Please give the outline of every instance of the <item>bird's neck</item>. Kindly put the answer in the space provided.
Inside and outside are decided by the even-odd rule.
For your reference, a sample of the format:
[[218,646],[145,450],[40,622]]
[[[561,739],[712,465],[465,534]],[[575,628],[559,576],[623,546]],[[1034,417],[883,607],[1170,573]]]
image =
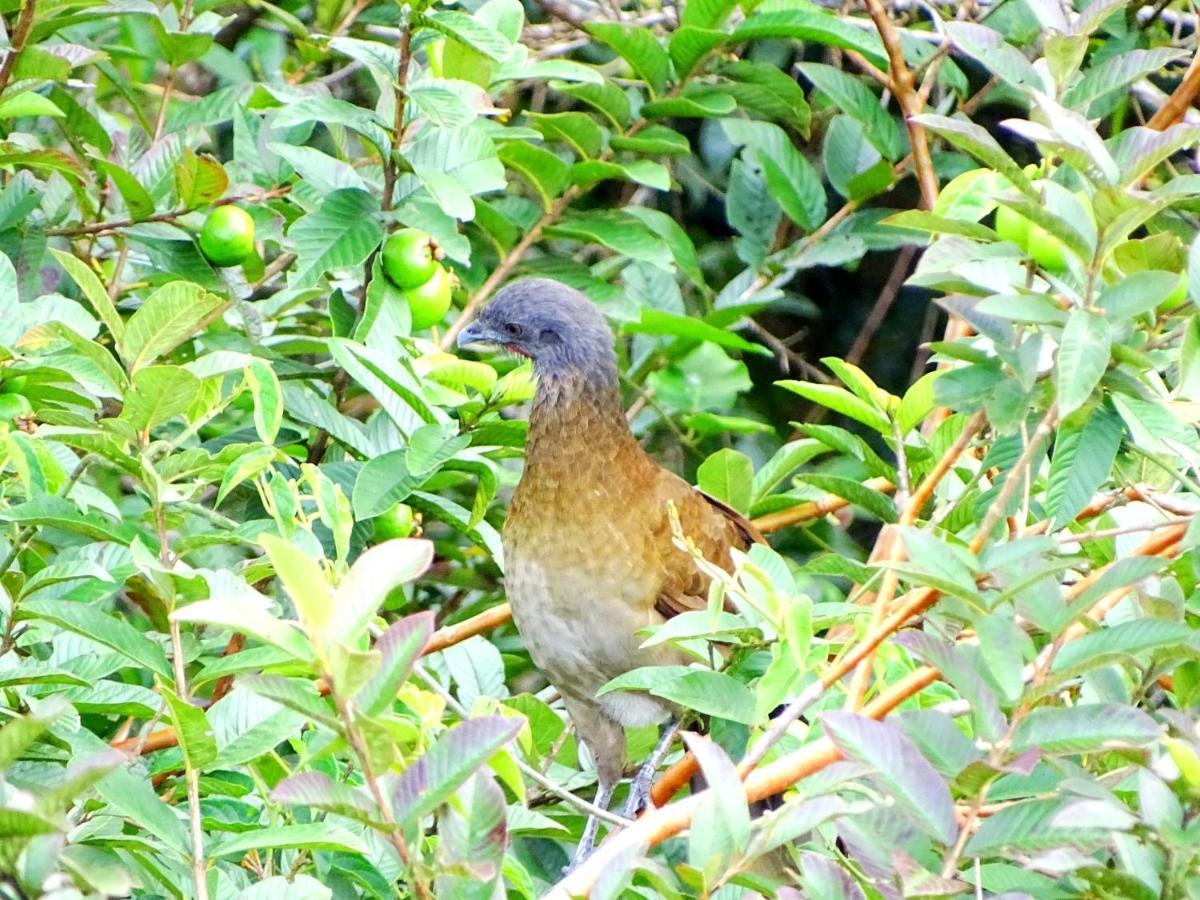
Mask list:
[[556,466],[577,454],[610,456],[640,448],[630,430],[624,413],[615,366],[610,369],[572,370],[541,373],[530,417],[530,427],[526,453],[527,470],[545,464]]

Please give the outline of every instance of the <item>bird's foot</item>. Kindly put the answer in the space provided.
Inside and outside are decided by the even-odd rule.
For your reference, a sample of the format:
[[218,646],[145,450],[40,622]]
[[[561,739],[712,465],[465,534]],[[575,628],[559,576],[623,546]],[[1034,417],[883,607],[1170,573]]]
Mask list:
[[[594,848],[598,832],[600,819],[595,815],[589,815],[582,836],[569,865],[563,869],[564,874],[569,873],[582,863],[590,854]],[[613,786],[600,783],[593,802],[596,807],[607,810],[612,794]]]
[[664,724],[657,744],[632,780],[628,797],[623,813],[626,818],[635,819],[641,811],[652,804],[651,795],[655,777],[659,767],[669,751],[672,742],[680,724],[679,720],[673,717]]
[[588,818],[583,834],[570,863],[563,870],[563,874],[568,874],[580,865],[593,851],[598,831],[599,819],[593,815]]

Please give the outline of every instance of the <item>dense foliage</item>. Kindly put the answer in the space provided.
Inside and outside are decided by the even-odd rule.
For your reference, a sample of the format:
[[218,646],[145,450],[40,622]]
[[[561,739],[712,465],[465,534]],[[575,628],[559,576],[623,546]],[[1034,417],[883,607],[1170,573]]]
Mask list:
[[[1181,897],[1200,895],[1200,525],[1200,317],[1200,175],[1195,174],[1196,19],[1185,3],[1033,0],[846,4],[837,10],[801,0],[651,4],[466,0],[459,7],[364,0],[0,1],[0,896],[340,897],[739,896],[746,890],[827,898],[922,896]],[[614,324],[633,429],[660,457],[772,534],[714,581],[712,612],[685,613],[646,637],[691,650],[693,666],[629,674],[611,689],[646,690],[704,713],[706,737],[688,737],[711,788],[629,822],[560,885],[595,777],[506,615],[499,529],[519,465],[533,375],[516,360],[447,353],[475,309],[507,279],[535,272],[584,290]],[[632,762],[646,755],[656,735],[631,732]],[[772,810],[752,820],[746,801],[776,795]]]

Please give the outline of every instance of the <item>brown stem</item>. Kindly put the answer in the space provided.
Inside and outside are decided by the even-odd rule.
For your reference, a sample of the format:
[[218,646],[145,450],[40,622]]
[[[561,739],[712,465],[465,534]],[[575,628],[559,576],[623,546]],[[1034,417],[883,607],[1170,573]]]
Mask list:
[[[884,560],[884,565],[900,561],[904,555],[904,549],[900,536],[900,530],[912,526],[916,521],[921,510],[932,495],[937,485],[959,458],[986,423],[984,411],[978,411],[911,497],[907,498],[896,527],[884,527],[871,556]],[[856,667],[847,691],[846,708],[852,710],[861,708],[869,681],[874,658],[873,652],[866,655]],[[899,584],[899,574],[890,565],[884,573],[881,587],[874,599],[871,628],[878,628],[892,602]]]
[[11,36],[10,48],[3,61],[0,65],[0,95],[8,85],[17,62],[24,49],[33,25],[36,9],[36,0],[26,0],[21,9]]
[[347,740],[357,759],[365,781],[375,802],[384,824],[388,826],[387,837],[389,841],[396,850],[403,864],[410,874],[414,891],[418,898],[430,898],[428,888],[416,873],[413,863],[412,855],[402,832],[395,820],[390,803],[384,795],[373,769],[364,741],[355,726],[351,708],[347,700],[335,693],[334,701],[345,726]]
[[[157,213],[141,218],[128,218],[46,230],[46,235],[72,238],[93,235],[99,235],[144,223],[155,222],[172,221],[192,211],[192,209],[180,209],[172,211]],[[237,202],[247,202],[254,203],[285,196],[291,189],[291,185],[284,185],[269,190],[240,195],[233,195],[222,198],[214,202],[214,206]]]
[[407,97],[407,80],[411,57],[412,28],[406,25],[400,41],[399,58],[394,89],[394,115],[391,151],[385,163],[382,208],[385,212],[392,209],[394,188],[398,173],[396,159],[404,134],[404,115]]
[[1163,106],[1159,108],[1147,123],[1148,127],[1162,131],[1180,121],[1200,90],[1200,51],[1194,56],[1182,80]]
[[892,90],[903,115],[909,135],[914,168],[921,191],[923,208],[932,209],[937,198],[939,186],[924,128],[912,118],[923,112],[924,104],[917,92],[913,76],[903,56],[899,35],[889,17],[881,0],[865,0],[867,11],[878,32],[888,57]]

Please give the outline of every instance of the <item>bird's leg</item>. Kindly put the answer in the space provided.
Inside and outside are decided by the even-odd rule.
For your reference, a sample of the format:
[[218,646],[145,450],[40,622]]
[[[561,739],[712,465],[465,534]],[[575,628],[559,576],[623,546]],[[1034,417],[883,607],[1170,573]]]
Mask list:
[[634,819],[642,809],[649,805],[654,778],[659,767],[669,751],[672,742],[680,725],[679,719],[673,716],[664,724],[657,744],[632,780],[627,803],[624,810],[624,817]]
[[[584,861],[594,848],[599,826],[599,818],[589,814],[583,834],[570,864],[566,871],[571,871]],[[607,809],[612,796],[614,785],[610,784],[599,783],[596,794],[593,801],[594,805],[602,809]]]

